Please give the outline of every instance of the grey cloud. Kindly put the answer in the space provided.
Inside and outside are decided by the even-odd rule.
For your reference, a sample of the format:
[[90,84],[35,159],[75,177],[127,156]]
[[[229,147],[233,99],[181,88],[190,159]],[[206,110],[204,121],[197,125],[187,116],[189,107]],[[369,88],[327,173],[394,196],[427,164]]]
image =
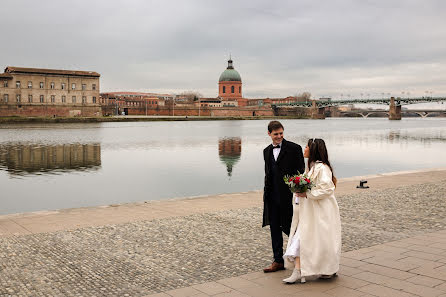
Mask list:
[[242,76],[245,97],[280,97],[308,90],[314,94],[366,93],[397,92],[412,87],[414,94],[427,88],[438,94],[446,94],[443,79],[446,61],[446,22],[443,17],[446,6],[443,1],[417,1],[413,0],[377,1],[154,1],[31,1],[19,0],[4,2],[0,14],[0,26],[7,29],[2,32],[5,42],[0,49],[1,65],[93,70],[101,73],[102,91],[121,89],[126,90],[169,91],[196,90],[207,96],[217,96],[218,75],[225,69],[227,56],[232,53],[236,68]]

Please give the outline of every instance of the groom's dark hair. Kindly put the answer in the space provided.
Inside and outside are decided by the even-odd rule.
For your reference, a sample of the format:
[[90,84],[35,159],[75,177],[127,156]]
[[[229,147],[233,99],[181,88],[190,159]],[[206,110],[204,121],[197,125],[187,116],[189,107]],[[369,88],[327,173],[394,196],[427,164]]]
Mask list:
[[271,121],[268,125],[268,130],[270,134],[273,131],[282,128],[280,129],[284,129],[283,125],[278,121]]

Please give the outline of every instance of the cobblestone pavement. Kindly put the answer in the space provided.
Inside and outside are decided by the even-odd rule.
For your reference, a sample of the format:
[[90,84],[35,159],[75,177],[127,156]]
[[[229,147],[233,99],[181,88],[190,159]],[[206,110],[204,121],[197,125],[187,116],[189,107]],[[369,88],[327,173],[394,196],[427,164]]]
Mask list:
[[[141,296],[257,271],[271,262],[271,250],[268,228],[260,229],[262,208],[250,208],[123,224],[30,235],[0,238],[0,296]],[[445,208],[446,180],[439,183],[418,185],[363,193],[338,197],[343,223],[343,250],[347,251],[407,237],[422,233],[446,228]]]

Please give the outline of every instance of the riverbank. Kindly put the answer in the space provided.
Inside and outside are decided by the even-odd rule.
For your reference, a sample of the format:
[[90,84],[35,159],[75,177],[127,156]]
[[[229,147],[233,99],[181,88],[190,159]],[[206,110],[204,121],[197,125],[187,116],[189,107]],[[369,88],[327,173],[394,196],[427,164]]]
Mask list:
[[[142,296],[162,292],[161,296],[189,296],[191,292],[198,294],[204,290],[222,290],[235,296],[257,296],[264,289],[257,286],[267,284],[281,286],[280,279],[287,272],[265,276],[257,272],[271,262],[269,228],[261,228],[262,191],[137,203],[0,216],[0,295],[53,296]],[[343,225],[343,263],[339,279],[331,283],[312,282],[304,286],[287,287],[286,291],[294,296],[301,291],[310,290],[335,291],[322,296],[336,296],[336,292],[352,293],[351,289],[361,287],[355,296],[366,291],[394,293],[387,283],[381,287],[375,283],[381,279],[394,280],[391,285],[402,279],[417,278],[424,273],[423,279],[439,285],[430,275],[442,275],[432,269],[445,263],[433,264],[433,260],[418,259],[413,255],[426,251],[443,253],[435,240],[432,247],[421,246],[419,242],[424,233],[446,229],[446,223],[443,211],[446,207],[446,168],[381,174],[371,176],[340,179],[337,190]],[[441,288],[424,288],[412,283],[403,287],[406,291],[442,293]],[[358,180],[368,179],[369,189],[357,189]],[[422,261],[430,261],[425,268],[420,265]],[[403,239],[419,235],[417,239]],[[444,259],[440,255],[435,261]]]
[[[386,294],[395,293],[388,288],[405,279],[413,285],[405,285],[403,289],[439,293],[443,287],[427,289],[415,286],[416,280],[443,285],[437,278],[445,275],[432,270],[444,264],[445,253],[434,239],[420,241],[424,234],[446,229],[444,210],[446,206],[446,168],[382,174],[367,177],[369,189],[357,189],[356,185],[362,177],[340,179],[337,190],[343,225],[343,256],[340,276],[333,282],[311,282],[307,284],[282,287],[280,280],[287,272],[269,275],[258,272],[271,261],[269,230],[261,227],[262,191],[139,203],[0,216],[0,295],[53,296],[140,296],[162,292],[159,296],[208,296],[212,290],[227,289],[227,296],[267,296],[268,289],[262,294],[258,285],[267,284],[295,296],[302,292],[318,290],[325,292],[336,288],[349,294],[348,289],[364,288],[357,293],[378,293],[377,286]],[[321,296],[346,296],[335,291]],[[375,283],[384,280],[390,280],[381,287]],[[207,288],[209,294],[198,294]],[[411,296],[406,294],[386,296]],[[426,259],[417,258],[418,253]]]
[[[234,209],[243,209],[263,206],[263,191],[252,191],[246,192],[184,198],[176,198],[168,200],[145,201],[134,203],[117,204],[92,207],[52,210],[13,214],[0,215],[0,237],[41,233],[112,224],[120,224],[133,222],[141,220],[150,220],[185,216]],[[419,184],[423,185],[426,181],[437,183],[446,179],[446,168],[405,171],[353,177],[339,179],[336,191],[336,195],[340,197],[351,195],[367,196],[377,191]],[[368,180],[369,189],[358,189],[359,181],[364,179]]]
[[233,120],[258,120],[281,119],[307,119],[307,117],[287,116],[239,116],[226,116],[222,117],[218,116],[166,116],[112,116],[108,117],[0,117],[0,124],[3,123],[86,123],[109,122],[127,122],[150,121],[210,121]]

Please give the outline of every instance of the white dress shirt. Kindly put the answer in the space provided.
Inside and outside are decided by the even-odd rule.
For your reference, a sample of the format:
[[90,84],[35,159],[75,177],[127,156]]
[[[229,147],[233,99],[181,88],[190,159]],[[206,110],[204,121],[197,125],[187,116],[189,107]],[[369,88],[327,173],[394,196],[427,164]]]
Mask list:
[[275,145],[273,143],[273,155],[276,162],[278,157],[279,156],[282,144],[282,142],[279,144],[277,145],[280,145],[280,148],[274,148]]

